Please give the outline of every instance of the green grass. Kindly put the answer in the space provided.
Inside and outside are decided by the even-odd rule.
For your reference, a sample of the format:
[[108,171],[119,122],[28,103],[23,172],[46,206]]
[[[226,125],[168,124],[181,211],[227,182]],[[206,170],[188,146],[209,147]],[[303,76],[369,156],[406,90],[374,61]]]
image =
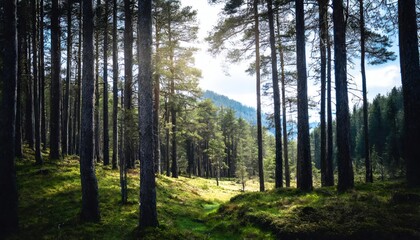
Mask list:
[[[380,182],[373,184],[358,184],[354,190],[339,194],[334,187],[319,188],[310,193],[288,188],[260,193],[257,180],[249,180],[246,187],[248,192],[242,194],[240,184],[233,181],[223,180],[218,187],[214,179],[192,178],[180,177],[176,179],[160,175],[157,178],[157,199],[158,215],[160,226],[155,229],[138,229],[139,169],[130,170],[128,174],[128,204],[121,205],[119,181],[119,171],[97,164],[96,169],[99,187],[101,218],[100,223],[85,223],[80,221],[79,214],[81,203],[81,189],[78,158],[73,156],[57,161],[49,161],[45,152],[46,163],[41,166],[34,165],[33,152],[25,148],[25,158],[17,160],[17,169],[19,193],[20,232],[8,239],[280,239],[420,239],[420,189],[407,189],[402,182]],[[267,188],[273,188],[270,182]]]
[[[98,182],[101,217],[100,223],[84,223],[80,221],[79,216],[81,204],[81,188],[78,157],[70,156],[58,161],[49,161],[47,151],[44,155],[45,163],[41,166],[34,165],[32,150],[25,149],[24,158],[17,160],[16,165],[18,178],[20,231],[9,239],[164,239],[239,239],[242,233],[238,231],[225,231],[221,229],[218,222],[210,221],[209,216],[216,213],[220,205],[226,202],[232,197],[240,193],[241,186],[232,181],[221,181],[218,188],[214,179],[192,178],[180,177],[176,179],[160,175],[157,178],[157,199],[158,215],[160,226],[156,229],[142,229],[138,237],[139,169],[129,170],[128,177],[128,204],[122,206],[119,182],[119,170],[113,170],[100,164],[95,165]],[[255,184],[249,184],[248,189],[256,191],[259,187]]]

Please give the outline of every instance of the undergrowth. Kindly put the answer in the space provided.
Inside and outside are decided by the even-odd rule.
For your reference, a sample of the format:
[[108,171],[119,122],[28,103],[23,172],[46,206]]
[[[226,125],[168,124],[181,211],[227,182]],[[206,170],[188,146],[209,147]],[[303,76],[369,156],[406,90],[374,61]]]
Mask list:
[[[56,161],[48,161],[48,152],[44,153],[45,162],[42,166],[34,165],[33,152],[25,148],[25,157],[16,161],[18,179],[20,231],[8,239],[284,239],[420,239],[420,189],[407,189],[402,182],[380,182],[373,184],[357,184],[354,190],[339,194],[334,187],[319,188],[309,193],[290,188],[272,190],[265,192],[240,192],[241,184],[231,180],[220,181],[220,186],[216,186],[216,180],[180,177],[176,179],[161,175],[157,175],[157,203],[159,227],[155,229],[138,229],[139,169],[128,170],[128,204],[122,205],[119,183],[119,171],[96,163],[96,170],[99,187],[99,196],[101,219],[100,223],[86,223],[80,221],[79,214],[81,203],[81,188],[78,157],[72,156]],[[258,181],[248,181],[247,190],[258,191]]]

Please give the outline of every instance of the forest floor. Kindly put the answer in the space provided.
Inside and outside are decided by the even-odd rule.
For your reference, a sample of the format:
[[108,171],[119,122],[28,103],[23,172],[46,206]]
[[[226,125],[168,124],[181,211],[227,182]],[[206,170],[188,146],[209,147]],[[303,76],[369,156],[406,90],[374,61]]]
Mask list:
[[[407,189],[402,182],[381,182],[373,184],[358,184],[354,190],[344,193],[337,193],[335,187],[319,188],[310,193],[306,193],[293,189],[270,190],[264,193],[257,192],[259,182],[252,180],[247,181],[246,194],[240,191],[241,185],[234,181],[223,180],[218,187],[214,179],[180,177],[176,179],[164,176],[157,176],[157,199],[158,215],[160,226],[156,229],[141,230],[139,237],[137,228],[138,220],[139,174],[138,169],[128,171],[128,204],[122,206],[119,183],[119,171],[98,164],[96,168],[99,187],[101,218],[100,223],[82,223],[78,218],[81,205],[81,192],[78,157],[70,157],[57,161],[46,160],[43,166],[34,166],[33,153],[25,148],[25,158],[17,160],[16,167],[18,176],[20,232],[8,239],[380,239],[420,239],[420,189]],[[273,188],[269,183],[267,189]]]

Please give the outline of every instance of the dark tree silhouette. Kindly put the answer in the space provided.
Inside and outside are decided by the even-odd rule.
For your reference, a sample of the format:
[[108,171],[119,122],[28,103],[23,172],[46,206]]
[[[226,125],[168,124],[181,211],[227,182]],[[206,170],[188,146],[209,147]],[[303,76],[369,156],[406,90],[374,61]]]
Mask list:
[[267,2],[269,23],[270,39],[271,56],[272,74],[273,91],[274,99],[274,116],[275,130],[275,134],[276,144],[275,142],[276,149],[275,162],[276,166],[275,177],[275,187],[279,188],[283,187],[283,175],[282,150],[281,122],[280,113],[280,94],[277,64],[277,59],[275,39],[274,23],[273,2],[272,0],[268,0]]
[[407,181],[409,186],[414,187],[420,187],[420,137],[420,79],[419,57],[416,16],[416,5],[415,0],[398,0],[398,7],[399,39],[400,62],[402,83],[404,108],[404,129],[405,137],[404,152],[407,165]]
[[93,104],[94,98],[94,76],[93,33],[93,12],[92,1],[83,1],[83,60],[82,93],[81,126],[80,159],[80,168],[82,191],[82,200],[81,219],[85,221],[99,221],[100,217],[98,195],[98,186],[95,173],[94,160],[94,138],[93,134],[94,130],[93,121],[94,108]]
[[304,14],[304,7],[303,0],[296,0],[296,43],[297,57],[298,93],[297,97],[298,105],[298,154],[297,165],[298,169],[297,182],[297,187],[302,190],[307,191],[312,191],[312,171],[310,147],[309,126],[308,108],[307,85],[306,63],[305,50],[305,37]]
[[338,169],[338,191],[344,191],[353,188],[354,184],[354,178],[351,158],[350,153],[350,122],[348,101],[347,80],[347,61],[345,28],[343,3],[342,0],[333,0],[333,11],[334,33],[334,45],[335,67],[336,102],[337,142],[337,147],[338,155],[337,153]]
[[256,84],[257,106],[257,132],[258,154],[258,164],[259,176],[260,190],[261,192],[265,191],[264,179],[263,156],[262,128],[261,109],[261,85],[260,62],[260,38],[259,25],[258,0],[254,0],[253,3],[254,25],[255,47],[255,53],[256,59],[255,63],[256,79]]
[[14,160],[15,156],[15,128],[16,106],[17,74],[18,59],[17,52],[17,4],[16,0],[4,0],[1,2],[4,12],[1,24],[3,25],[2,30],[3,40],[1,48],[2,59],[8,59],[3,62],[3,66],[0,85],[1,89],[0,110],[0,200],[0,239],[18,230],[18,197],[16,179],[16,173]]
[[61,82],[60,75],[61,63],[60,40],[59,10],[59,6],[58,0],[52,0],[51,19],[51,85],[50,94],[51,98],[50,111],[50,159],[59,159],[61,154],[60,151],[60,120],[61,116],[60,112],[61,98]]
[[119,152],[118,145],[118,70],[118,50],[117,43],[118,45],[117,28],[117,0],[113,0],[113,21],[112,38],[113,44],[112,42],[113,65],[113,145],[112,164],[112,168],[115,169],[117,168],[118,160],[118,150]]
[[108,1],[105,1],[105,9],[104,13],[103,18],[105,22],[104,31],[104,45],[103,52],[104,62],[103,77],[103,81],[104,85],[103,86],[103,162],[105,166],[109,164],[109,130],[108,126],[109,126],[108,103],[108,23],[109,5]]

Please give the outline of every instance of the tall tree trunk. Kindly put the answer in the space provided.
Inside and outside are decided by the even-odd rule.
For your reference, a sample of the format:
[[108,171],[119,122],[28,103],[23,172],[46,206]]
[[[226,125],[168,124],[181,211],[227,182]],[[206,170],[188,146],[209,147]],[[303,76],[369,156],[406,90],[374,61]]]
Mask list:
[[304,191],[312,191],[312,171],[310,147],[309,127],[308,108],[307,85],[306,60],[305,53],[305,36],[304,13],[304,7],[303,0],[296,0],[296,35],[297,65],[297,74],[298,94],[297,98],[298,112],[298,160],[297,164],[298,166],[297,187]]
[[332,60],[330,36],[327,34],[327,46],[326,44],[327,52],[327,142],[326,165],[326,171],[325,186],[334,186],[334,181],[333,158],[333,126],[332,121],[333,123],[332,116],[332,90],[331,85],[332,81],[331,72],[331,62]]
[[157,227],[158,225],[156,202],[156,190],[154,164],[154,149],[160,146],[154,146],[153,135],[153,128],[149,127],[153,125],[153,90],[152,67],[152,16],[151,14],[152,0],[138,0],[139,7],[138,34],[138,48],[139,70],[138,80],[139,84],[139,109],[140,147],[139,155],[140,159],[140,206],[139,227]]
[[51,21],[51,64],[52,62],[51,71],[51,86],[50,93],[51,91],[50,118],[50,159],[59,159],[61,154],[60,153],[60,120],[61,86],[60,74],[61,64],[60,41],[59,11],[59,5],[58,0],[52,0]]
[[109,6],[108,1],[105,1],[105,8],[104,19],[105,23],[104,30],[104,47],[103,51],[104,57],[104,66],[103,73],[104,71],[103,80],[103,121],[103,156],[104,166],[109,165],[109,131],[108,124],[109,126],[108,105],[108,22]]
[[35,158],[36,164],[42,164],[43,160],[41,154],[41,146],[40,127],[41,129],[40,120],[40,108],[39,95],[40,89],[39,91],[38,74],[38,67],[37,65],[38,61],[38,57],[37,26],[37,1],[35,0],[32,3],[32,36],[33,52],[32,56],[33,58],[32,62],[33,66],[33,87],[34,103],[34,107],[35,141]]
[[165,137],[166,142],[165,147],[166,151],[165,152],[166,173],[167,176],[170,176],[170,162],[169,158],[170,140],[170,136],[169,125],[170,121],[169,114],[168,99],[169,98],[165,97]]
[[[288,138],[287,127],[286,104],[285,83],[285,79],[284,56],[284,48],[281,41],[280,36],[280,26],[279,15],[277,12],[276,17],[277,32],[278,42],[279,47],[278,45],[280,59],[281,75],[281,93],[282,101],[281,99],[282,109],[282,117],[283,143],[284,165],[284,169],[285,181],[286,187],[290,187],[290,172],[288,154]],[[278,8],[278,4],[276,2],[275,4],[276,8]]]
[[318,0],[319,8],[319,21],[320,43],[320,58],[321,64],[320,68],[321,96],[320,122],[320,128],[321,132],[320,137],[320,148],[321,176],[321,185],[326,187],[327,167],[327,162],[326,152],[327,148],[326,141],[326,63],[327,59],[326,52],[326,45],[328,33],[328,18],[327,14],[328,6],[328,0]]
[[333,0],[333,11],[334,33],[334,45],[335,67],[336,102],[337,139],[338,161],[338,191],[345,191],[354,187],[354,180],[352,164],[350,153],[350,135],[349,137],[350,124],[348,100],[347,81],[347,61],[345,28],[343,2],[342,0]]
[[367,90],[366,83],[365,60],[365,38],[366,40],[365,31],[364,8],[364,0],[359,0],[360,23],[360,27],[361,59],[361,70],[362,80],[363,102],[363,126],[364,146],[365,166],[366,170],[365,181],[371,183],[373,182],[372,165],[370,160],[369,137],[368,132],[369,134],[368,125],[368,109]]
[[271,55],[272,74],[272,78],[274,99],[274,118],[275,126],[276,152],[275,161],[276,165],[275,178],[275,187],[279,188],[283,187],[283,174],[282,151],[281,127],[280,108],[280,94],[277,64],[277,59],[275,39],[274,21],[273,4],[273,0],[267,0],[269,24]]
[[[28,36],[25,36],[24,45],[25,64],[26,86],[26,98],[25,121],[25,140],[27,141],[30,148],[34,150],[34,107],[33,84],[30,71],[31,67],[30,65],[31,61],[30,60],[31,46],[30,41]],[[23,31],[24,31],[24,36],[28,31],[25,26]],[[23,10],[28,12],[28,9]],[[29,23],[25,22],[26,26]],[[25,5],[25,8],[29,7]],[[23,13],[26,14],[28,13]]]
[[118,70],[118,48],[117,21],[118,23],[117,14],[117,0],[113,0],[113,27],[112,31],[113,45],[113,98],[113,145],[112,164],[112,168],[116,170],[118,163],[118,154],[119,150],[118,145]]
[[101,22],[101,1],[97,0],[97,6],[95,12],[96,16],[95,31],[95,58],[96,56],[95,65],[95,99],[94,122],[94,133],[95,131],[94,137],[95,141],[94,146],[95,150],[94,153],[96,161],[96,162],[100,162],[101,161],[100,150],[100,124],[99,126],[100,120],[100,100],[99,67],[99,44],[100,40],[99,35],[99,26]]
[[260,62],[260,40],[259,25],[258,0],[254,0],[253,3],[254,25],[255,46],[256,50],[255,49],[256,61],[255,65],[256,71],[256,83],[257,105],[257,131],[258,153],[258,160],[259,176],[260,190],[261,192],[265,191],[264,179],[263,156],[262,122],[261,117],[261,85]]
[[43,150],[46,150],[47,146],[47,131],[46,116],[45,93],[45,73],[44,54],[45,56],[44,47],[44,0],[40,0],[40,19],[39,23],[40,39],[40,44],[39,48],[40,56],[39,55],[40,65],[39,67],[40,71],[40,90],[41,112],[41,140],[43,148]]
[[80,2],[79,9],[79,30],[78,49],[78,53],[77,72],[78,70],[77,76],[77,80],[75,107],[74,111],[75,111],[76,126],[75,133],[75,147],[76,153],[80,155],[80,146],[81,124],[81,106],[82,76],[82,28],[83,24],[82,20],[83,12],[83,2]]
[[72,6],[72,0],[68,0],[67,5],[68,3],[67,10],[67,56],[66,75],[65,90],[65,94],[63,104],[63,115],[62,120],[63,118],[62,133],[62,154],[67,156],[68,152],[68,143],[69,135],[68,137],[69,123],[69,112],[70,106],[69,102],[70,94],[70,90],[71,68],[72,46],[72,35],[71,31],[72,21],[72,16],[71,12]]
[[399,0],[398,3],[399,40],[400,62],[402,83],[404,107],[404,147],[405,159],[407,163],[407,182],[410,187],[420,187],[420,138],[420,80],[419,57],[417,31],[416,16],[416,4],[414,0]]
[[124,0],[125,23],[124,36],[124,66],[125,70],[124,99],[124,133],[125,137],[124,142],[124,149],[125,161],[128,167],[133,168],[134,163],[133,154],[133,144],[132,133],[134,129],[133,123],[132,108],[132,89],[133,85],[132,80],[133,78],[132,73],[133,51],[132,53],[133,43],[133,34],[131,6],[131,0]]
[[22,4],[17,8],[18,24],[17,22],[18,27],[18,31],[17,42],[18,53],[17,58],[18,56],[17,83],[16,109],[15,144],[15,157],[19,158],[23,157],[22,140],[22,84],[25,78],[26,78],[25,73],[26,49],[25,51],[24,41],[25,41],[24,37],[26,34],[23,30],[24,18],[20,16],[22,13]]
[[170,70],[170,109],[172,129],[172,155],[171,153],[172,162],[171,167],[172,177],[178,178],[178,173],[177,150],[177,123],[176,115],[177,111],[176,108],[177,108],[175,100],[175,74],[174,49],[172,35],[172,29],[171,22],[172,20],[171,11],[170,8],[168,12],[169,17],[168,36],[168,41],[170,45],[169,47],[170,49],[169,55],[170,67],[169,72]]
[[2,78],[2,91],[0,104],[0,153],[1,157],[0,162],[0,239],[18,230],[18,196],[16,178],[15,161],[15,129],[16,107],[17,73],[18,60],[17,51],[17,4],[16,0],[3,0],[1,3],[4,11],[3,20],[3,40],[1,48],[2,58],[7,60],[3,61]]
[[153,121],[153,125],[154,135],[153,133],[155,147],[154,150],[155,150],[154,154],[155,170],[160,175],[162,171],[161,161],[160,146],[160,133],[159,124],[160,102],[160,46],[160,26],[157,20],[155,23],[155,52],[156,50],[155,63],[154,88],[154,94],[153,117],[154,115]]
[[99,204],[98,197],[98,186],[95,173],[94,156],[93,116],[94,110],[93,102],[94,100],[94,72],[93,33],[93,16],[92,1],[84,1],[83,5],[83,80],[82,95],[81,126],[80,160],[80,169],[82,192],[82,200],[81,219],[85,221],[91,221],[96,222],[100,220]]

